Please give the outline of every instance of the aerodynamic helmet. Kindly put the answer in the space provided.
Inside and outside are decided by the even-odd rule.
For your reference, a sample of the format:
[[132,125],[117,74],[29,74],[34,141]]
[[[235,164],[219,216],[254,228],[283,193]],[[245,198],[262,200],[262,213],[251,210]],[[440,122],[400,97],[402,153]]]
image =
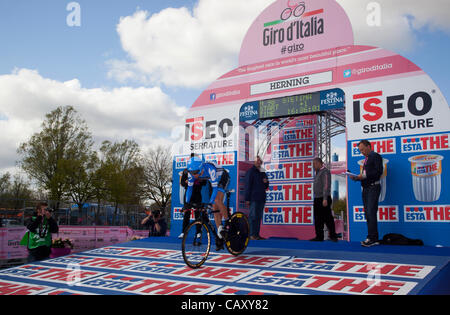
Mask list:
[[190,158],[189,162],[188,160],[187,168],[189,172],[194,174],[198,172],[199,172],[203,164],[203,160],[201,158],[197,157],[193,156],[195,157]]

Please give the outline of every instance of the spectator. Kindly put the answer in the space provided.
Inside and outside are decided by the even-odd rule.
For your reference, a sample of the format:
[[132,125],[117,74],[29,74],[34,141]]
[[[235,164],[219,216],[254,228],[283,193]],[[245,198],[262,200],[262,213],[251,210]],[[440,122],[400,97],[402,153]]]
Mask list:
[[159,210],[153,210],[147,217],[142,220],[141,224],[146,226],[149,230],[149,237],[154,236],[166,236],[167,228],[167,224],[164,217],[161,215],[161,211]]
[[250,209],[249,219],[250,231],[250,240],[261,240],[265,239],[259,235],[262,216],[264,210],[266,198],[266,191],[270,185],[266,174],[262,168],[262,160],[258,155],[253,166],[247,171],[245,179],[245,198],[246,204]]
[[37,204],[36,211],[27,225],[28,230],[21,242],[21,245],[26,245],[29,253],[28,262],[39,261],[49,258],[51,252],[52,240],[52,233],[58,233],[59,229],[57,224],[52,215],[52,210],[48,208],[48,203],[42,202]]

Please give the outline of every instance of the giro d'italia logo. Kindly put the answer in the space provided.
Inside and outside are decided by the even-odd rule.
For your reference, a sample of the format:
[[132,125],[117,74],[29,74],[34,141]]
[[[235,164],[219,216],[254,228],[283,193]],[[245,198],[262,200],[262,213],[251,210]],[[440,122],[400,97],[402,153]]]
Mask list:
[[[263,46],[269,46],[277,44],[281,44],[286,41],[290,42],[294,40],[299,40],[323,34],[325,31],[324,22],[325,24],[324,18],[320,16],[324,13],[324,8],[306,12],[306,8],[305,3],[298,0],[288,0],[286,6],[288,7],[283,9],[280,15],[276,20],[264,23],[263,38]],[[298,52],[304,49],[301,45],[297,49]],[[281,24],[284,26],[275,26]],[[289,21],[291,23],[284,23]]]
[[293,0],[295,1],[288,0],[287,3],[287,8],[284,9],[281,14],[279,20],[268,22],[264,24],[264,27],[266,27],[282,23],[289,20],[301,17],[304,13],[306,8],[304,2]]

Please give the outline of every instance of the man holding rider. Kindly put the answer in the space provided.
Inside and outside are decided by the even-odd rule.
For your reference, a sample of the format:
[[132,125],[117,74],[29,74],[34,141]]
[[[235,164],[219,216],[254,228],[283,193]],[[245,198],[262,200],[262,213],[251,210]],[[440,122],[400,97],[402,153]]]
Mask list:
[[188,174],[188,187],[186,193],[186,203],[189,204],[192,195],[194,183],[197,179],[205,179],[209,180],[212,188],[212,191],[208,207],[214,215],[214,219],[219,232],[217,232],[219,239],[216,239],[216,250],[223,249],[223,235],[221,234],[228,232],[228,212],[226,207],[223,202],[225,193],[230,180],[229,175],[227,170],[217,167],[213,162],[205,162],[200,158],[194,155],[189,161],[187,166]]

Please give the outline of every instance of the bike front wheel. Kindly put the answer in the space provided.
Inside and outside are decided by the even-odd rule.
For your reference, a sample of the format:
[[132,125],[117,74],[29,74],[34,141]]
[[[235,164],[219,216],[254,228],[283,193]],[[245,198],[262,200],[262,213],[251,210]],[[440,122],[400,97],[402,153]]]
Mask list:
[[242,254],[248,246],[249,238],[249,224],[246,215],[240,212],[235,212],[231,217],[229,221],[229,230],[225,244],[229,253],[236,256]]
[[182,252],[183,258],[186,264],[190,267],[195,269],[201,267],[208,257],[210,251],[211,245],[211,238],[209,229],[206,224],[199,221],[195,221],[190,224],[187,228],[184,234],[182,242]]

